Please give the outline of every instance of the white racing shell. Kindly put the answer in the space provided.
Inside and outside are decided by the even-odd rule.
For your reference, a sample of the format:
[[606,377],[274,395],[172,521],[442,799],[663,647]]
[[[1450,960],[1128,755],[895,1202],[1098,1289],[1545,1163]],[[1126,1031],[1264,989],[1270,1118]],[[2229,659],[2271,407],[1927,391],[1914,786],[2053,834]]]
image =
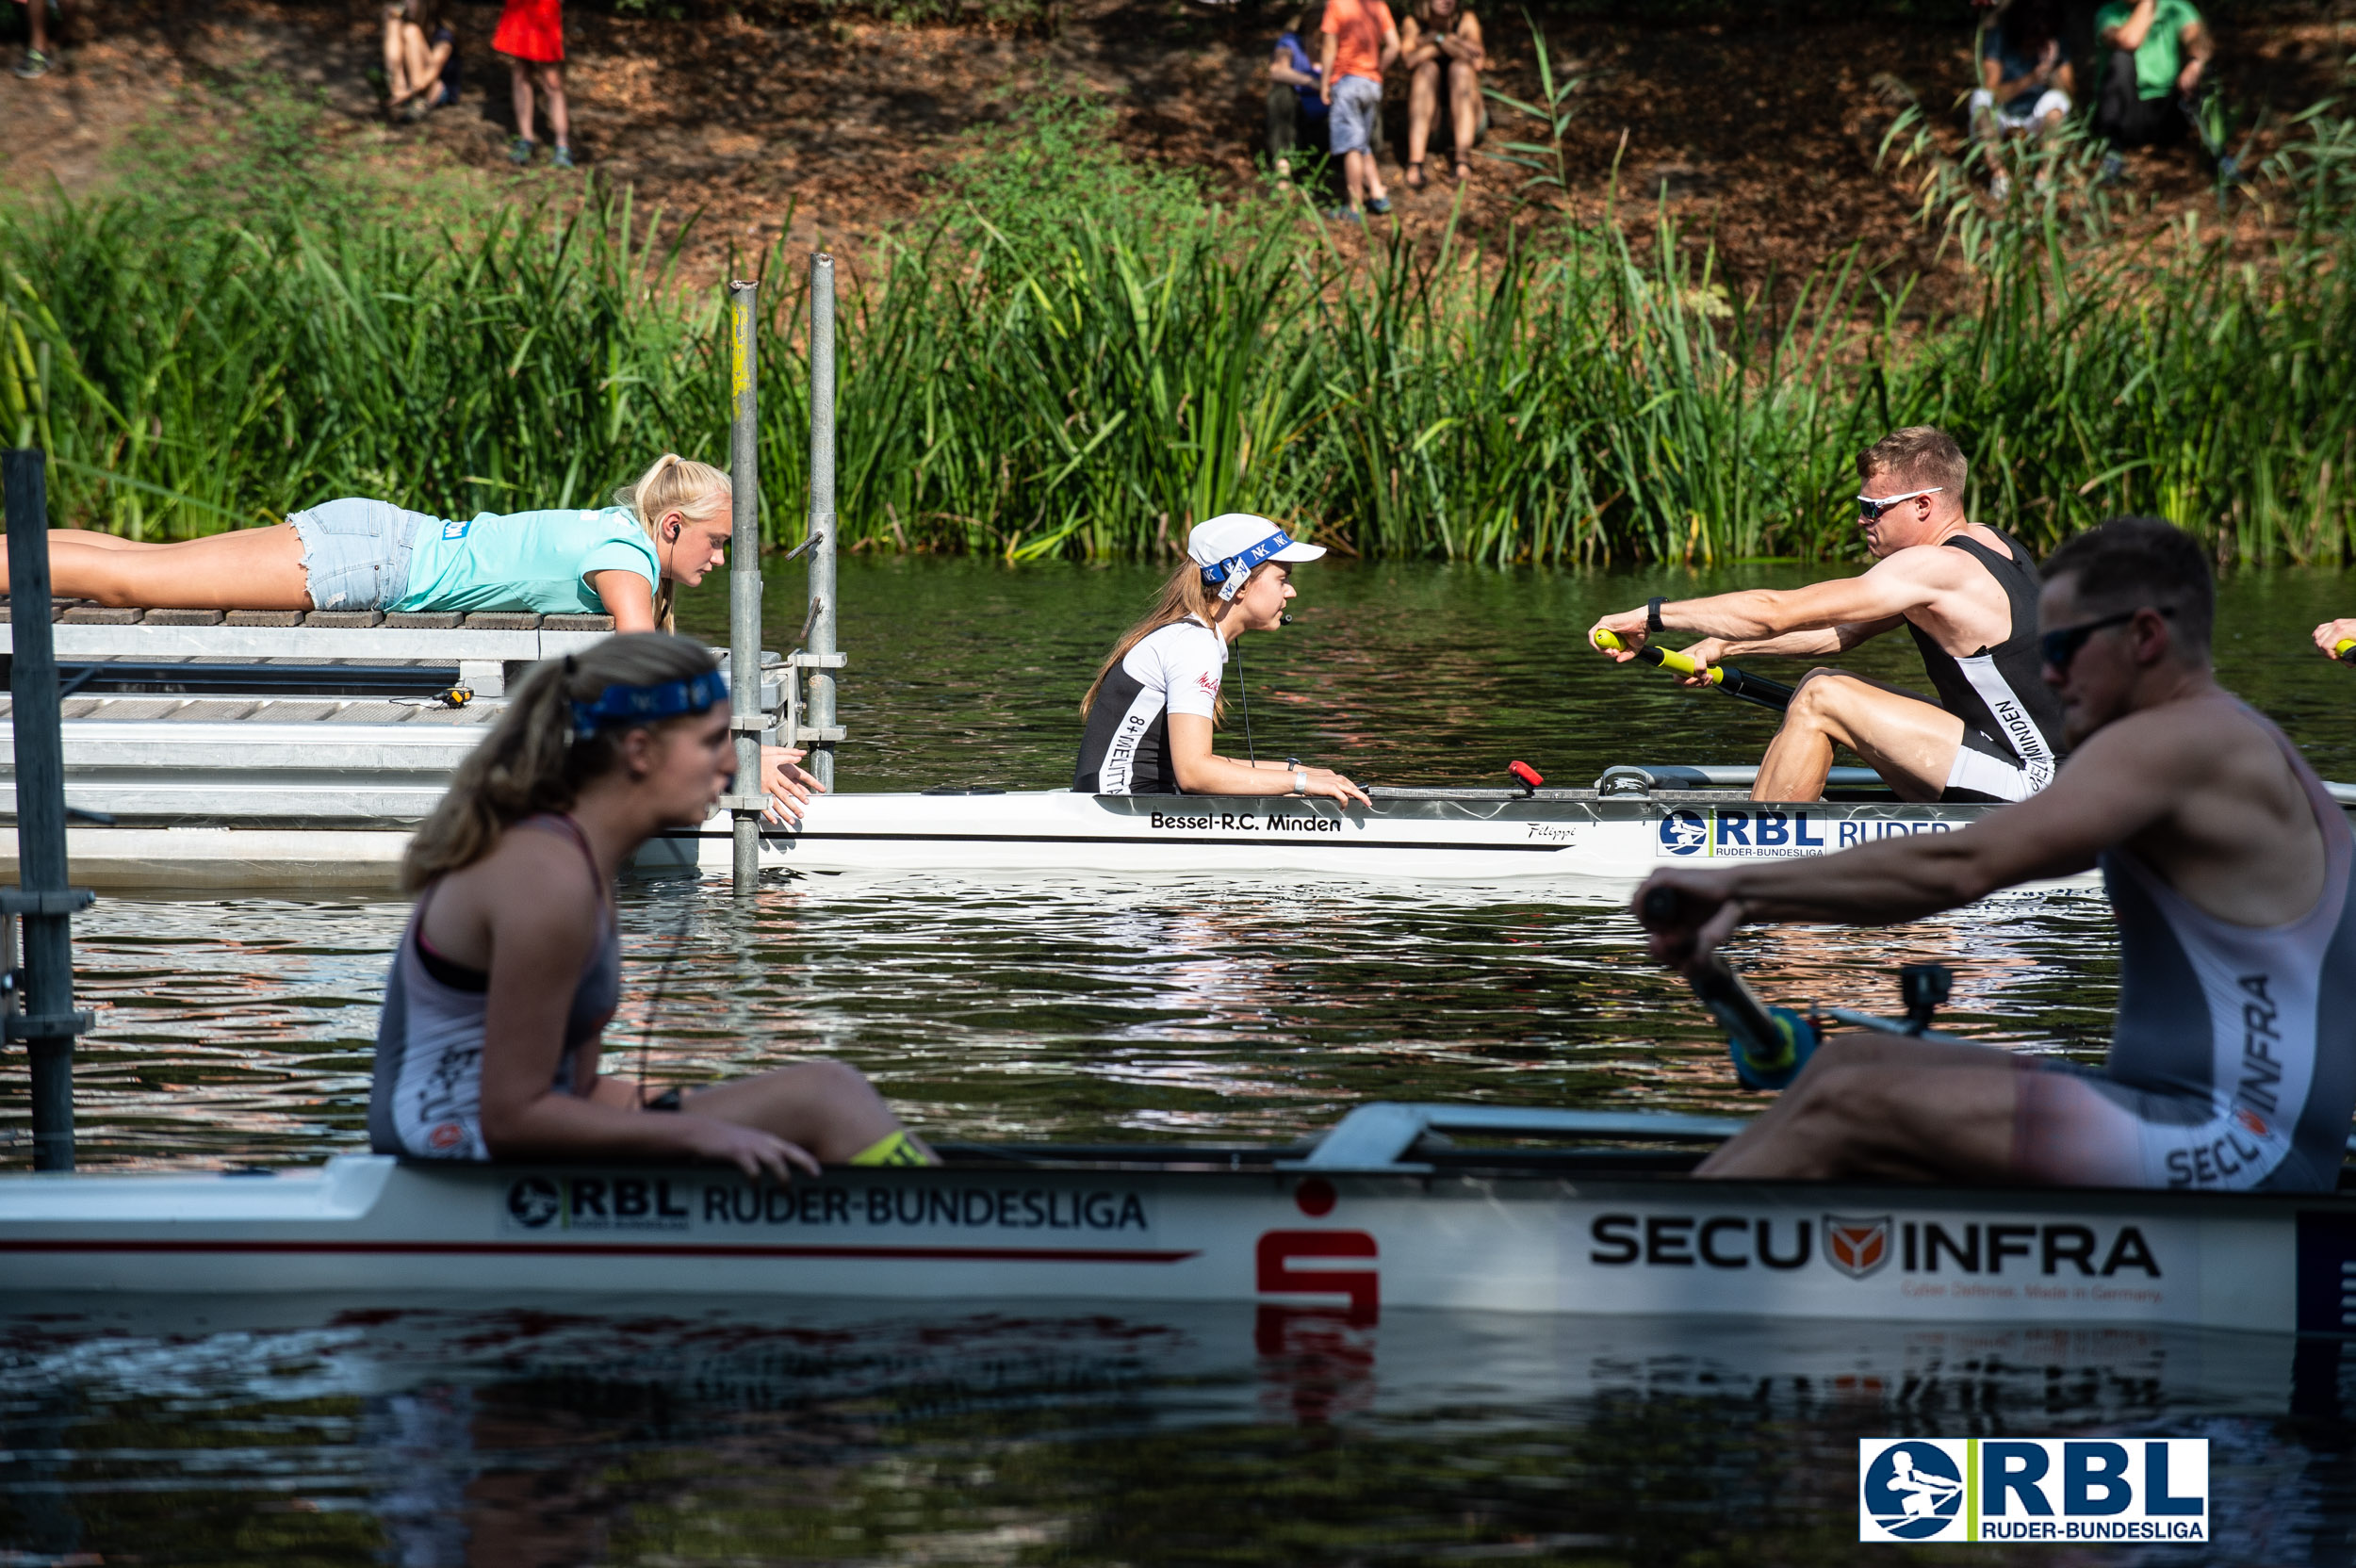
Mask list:
[[[1658,866],[1820,855],[1894,835],[1949,831],[1978,820],[1994,806],[1859,801],[1763,806],[1728,791],[1658,791],[1630,797],[1568,790],[1377,790],[1370,808],[1320,798],[1087,795],[1064,792],[841,794],[813,800],[795,830],[764,833],[762,863],[812,874],[878,873],[1303,875],[1452,881],[1562,877],[1638,881]],[[729,825],[717,816],[697,832],[673,834],[642,851],[641,864],[728,868]]]
[[1363,1172],[1139,1164],[843,1170],[779,1187],[712,1168],[450,1166],[347,1154],[311,1171],[267,1174],[0,1176],[0,1292],[636,1294],[955,1301],[979,1298],[1238,1303],[1371,1324],[1387,1309],[2150,1327],[2356,1332],[2356,1200],[2338,1197],[1829,1186],[1497,1170]]

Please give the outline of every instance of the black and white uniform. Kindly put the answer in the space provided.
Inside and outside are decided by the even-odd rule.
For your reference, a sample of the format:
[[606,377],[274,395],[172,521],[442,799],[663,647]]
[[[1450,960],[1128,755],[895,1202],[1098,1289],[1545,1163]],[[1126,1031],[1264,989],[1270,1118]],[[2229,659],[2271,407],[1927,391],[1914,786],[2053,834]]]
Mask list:
[[1191,616],[1159,629],[1138,641],[1106,678],[1092,707],[1075,771],[1073,792],[1101,794],[1174,794],[1182,792],[1170,755],[1167,717],[1172,713],[1214,717],[1227,655],[1226,642],[1203,620]]
[[1907,623],[1942,708],[1964,720],[1964,734],[1940,799],[1948,801],[2016,801],[2050,785],[2060,760],[2061,711],[2057,697],[2041,678],[2042,660],[2037,645],[2039,580],[2026,549],[2001,533],[2011,553],[2010,559],[1960,533],[1944,544],[1963,550],[1987,568],[2007,595],[2011,630],[2004,642],[1962,658],[1948,652],[1919,626]]
[[2054,1064],[2021,1078],[2016,1143],[2021,1176],[2033,1180],[2079,1184],[2233,1190],[2331,1191],[2336,1185],[2356,1105],[2356,902],[2349,893],[2356,842],[2342,810],[2285,737],[2266,725],[2303,789],[2324,841],[2324,887],[2315,906],[2297,921],[2269,928],[2233,924],[2201,911],[2137,858],[2121,850],[2104,853],[2100,861],[2121,939],[2120,1004],[2111,1053],[2099,1074]]

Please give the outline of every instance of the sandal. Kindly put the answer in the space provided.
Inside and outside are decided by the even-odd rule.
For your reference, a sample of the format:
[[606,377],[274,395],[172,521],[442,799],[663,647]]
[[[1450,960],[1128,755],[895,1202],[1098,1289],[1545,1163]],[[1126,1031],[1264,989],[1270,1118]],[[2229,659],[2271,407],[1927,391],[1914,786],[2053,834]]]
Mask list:
[[1472,168],[1469,159],[1461,156],[1454,159],[1451,177],[1454,181],[1460,184],[1467,183],[1472,175]]
[[1405,183],[1411,190],[1423,190],[1428,183],[1423,171],[1423,164],[1421,160],[1409,163],[1405,176]]

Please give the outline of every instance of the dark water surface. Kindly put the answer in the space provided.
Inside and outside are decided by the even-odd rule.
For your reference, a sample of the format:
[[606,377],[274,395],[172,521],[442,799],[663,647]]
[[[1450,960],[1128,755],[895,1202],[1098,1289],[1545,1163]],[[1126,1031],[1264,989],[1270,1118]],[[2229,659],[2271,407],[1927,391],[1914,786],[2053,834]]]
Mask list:
[[[1855,1438],[1886,1434],[2143,1432],[2213,1439],[2218,1545],[2145,1553],[2152,1561],[2349,1562],[2356,1477],[2336,1350],[2236,1337],[1394,1317],[1331,1341],[1255,1349],[1250,1314],[947,1303],[929,1313],[726,1303],[57,1302],[0,1305],[0,1564],[33,1562],[1617,1562],[1887,1561],[1890,1548],[1852,1546]],[[664,1076],[724,1076],[821,1052],[857,1062],[924,1128],[955,1137],[1288,1137],[1368,1097],[1746,1110],[1689,998],[1648,965],[1612,903],[1528,890],[1420,886],[884,882],[780,882],[741,906],[714,883],[626,890],[627,998],[610,1045]],[[1328,563],[1303,570],[1300,624],[1247,645],[1254,743],[1384,783],[1494,781],[1515,757],[1569,784],[1620,761],[1755,761],[1769,715],[1594,659],[1578,637],[1597,612],[1735,584],[1732,574],[1579,577]],[[84,989],[102,1012],[77,1076],[85,1163],[115,1168],[304,1162],[359,1145],[382,968],[406,910],[391,901],[109,897],[76,923]],[[1081,693],[1109,640],[1150,598],[1158,571],[855,559],[844,565],[844,789],[1068,783]],[[2021,896],[1891,932],[1772,932],[1747,939],[1741,958],[1773,994],[1886,1008],[1896,962],[1938,956],[1961,972],[1950,1027],[2033,1050],[2097,1050],[2115,995],[2115,945],[2099,899]],[[2306,629],[2356,604],[2356,578],[2280,572],[2227,585],[2219,665],[2333,776],[2356,779],[2356,674],[2315,657]],[[0,1059],[0,1162],[25,1163],[23,1056]],[[1913,653],[1892,640],[1849,665],[1921,687]],[[798,571],[772,582],[772,645],[800,619]],[[684,618],[716,631],[719,597],[703,595]],[[2141,1560],[2112,1547],[2042,1561]],[[1798,581],[1793,567],[1759,567],[1743,582]]]

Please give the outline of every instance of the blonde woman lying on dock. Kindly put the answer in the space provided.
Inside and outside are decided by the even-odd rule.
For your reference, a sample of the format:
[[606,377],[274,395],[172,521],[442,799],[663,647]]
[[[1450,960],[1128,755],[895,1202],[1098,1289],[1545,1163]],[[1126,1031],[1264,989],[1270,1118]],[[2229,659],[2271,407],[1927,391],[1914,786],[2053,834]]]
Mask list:
[[[65,529],[49,532],[53,591],[56,596],[146,609],[273,610],[376,610],[398,612],[506,611],[611,615],[620,633],[671,629],[676,587],[693,587],[724,564],[731,534],[731,483],[725,471],[666,453],[606,509],[565,509],[444,520],[369,498],[342,498],[293,514],[286,523],[167,544],[137,543],[94,531]],[[771,820],[785,821],[822,786],[799,767],[802,751],[763,746],[761,789],[776,802]],[[7,562],[0,557],[0,594],[7,593]]]
[[728,693],[709,650],[687,639],[663,634],[614,638],[533,670],[412,842],[403,862],[403,883],[419,896],[391,967],[380,1025],[368,1119],[375,1152],[445,1160],[674,1159],[732,1163],[753,1177],[816,1173],[820,1164],[934,1164],[932,1153],[907,1134],[862,1074],[840,1062],[810,1061],[723,1084],[663,1088],[600,1071],[601,1037],[620,998],[620,945],[611,885],[639,847],[664,827],[700,825],[729,783],[733,769]]
[[[291,514],[287,522],[168,544],[137,543],[94,531],[57,529],[48,534],[55,595],[142,609],[262,610],[371,610],[401,612],[503,611],[612,615],[619,632],[670,629],[675,588],[693,587],[724,563],[730,537],[731,488],[726,472],[667,453],[604,509],[562,509],[446,520],[365,498],[332,500]],[[6,562],[0,560],[0,592],[6,592]]]

